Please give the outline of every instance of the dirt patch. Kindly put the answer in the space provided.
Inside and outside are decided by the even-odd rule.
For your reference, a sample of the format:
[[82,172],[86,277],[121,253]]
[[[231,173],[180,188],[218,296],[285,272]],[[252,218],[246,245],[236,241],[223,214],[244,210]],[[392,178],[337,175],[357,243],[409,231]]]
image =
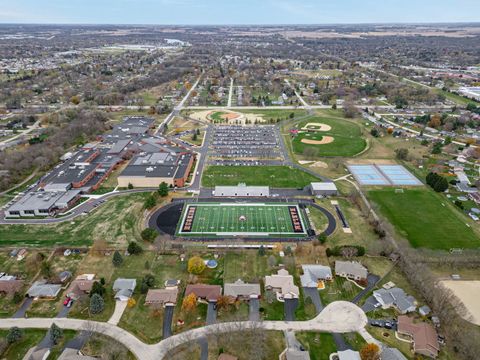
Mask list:
[[228,120],[228,121],[236,119],[240,117],[240,114],[234,113],[229,113],[221,115],[221,118],[225,119],[223,120]]
[[329,131],[331,130],[331,126],[325,124],[319,123],[307,123],[302,129],[302,130],[307,131],[313,131],[324,132]]
[[310,165],[310,167],[327,168],[328,168],[328,164],[324,162],[320,161],[318,161]]
[[445,280],[440,282],[440,284],[451,290],[463,304],[468,313],[462,317],[466,320],[476,325],[480,325],[480,303],[478,300],[480,297],[480,281],[467,281],[449,280]]
[[320,145],[332,143],[334,140],[334,138],[329,136],[325,136],[321,139],[323,140],[317,140],[305,139],[305,138],[301,140],[302,143],[314,145]]

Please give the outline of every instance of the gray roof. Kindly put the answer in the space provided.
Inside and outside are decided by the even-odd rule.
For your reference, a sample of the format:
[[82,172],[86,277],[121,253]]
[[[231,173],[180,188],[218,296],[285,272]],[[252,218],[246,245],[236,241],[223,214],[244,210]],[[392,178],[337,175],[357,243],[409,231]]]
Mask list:
[[261,295],[260,284],[251,284],[245,283],[240,279],[233,283],[226,283],[224,286],[224,295],[229,296],[236,297],[240,296]]
[[384,360],[407,360],[407,359],[398,349],[394,348],[392,348],[384,347],[382,352],[381,355],[381,359]]
[[61,289],[61,285],[57,284],[47,284],[46,281],[37,281],[33,283],[33,284],[27,292],[28,297],[56,297],[60,291]]
[[285,356],[286,360],[310,360],[309,352],[307,351],[301,351],[293,349],[288,349],[285,354]]
[[348,349],[348,350],[343,351],[339,351],[337,352],[339,360],[361,360],[361,358],[359,354],[359,352]]
[[406,294],[403,289],[396,287],[389,289],[380,289],[373,292],[374,297],[378,300],[383,302],[387,306],[393,306],[397,307],[400,312],[404,313],[408,311],[413,305],[414,308],[416,302],[415,298]]
[[335,263],[335,273],[338,274],[343,274],[341,273],[349,274],[357,276],[361,278],[366,278],[368,274],[368,272],[366,268],[358,262],[354,261],[338,261],[338,259]]
[[113,287],[113,289],[115,293],[115,298],[122,297],[131,297],[133,293],[136,286],[136,279],[129,279],[119,278],[114,282]]
[[311,185],[312,190],[317,191],[337,191],[337,188],[334,182],[312,182]]
[[52,209],[56,207],[63,208],[71,200],[79,194],[79,191],[75,190],[70,190],[65,192],[63,191],[34,191],[30,192],[25,195],[19,200],[14,203],[8,210],[9,211],[41,210],[48,210]]
[[318,280],[332,279],[332,272],[330,266],[316,265],[302,265],[303,272],[304,274],[300,276],[301,283],[303,287],[312,287],[317,288]]
[[78,350],[70,348],[65,348],[64,350],[58,359],[59,360],[94,360],[97,359],[89,356],[80,355]]
[[270,190],[268,186],[247,186],[244,184],[240,184],[236,186],[215,186],[215,196],[233,197],[236,196],[269,196]]

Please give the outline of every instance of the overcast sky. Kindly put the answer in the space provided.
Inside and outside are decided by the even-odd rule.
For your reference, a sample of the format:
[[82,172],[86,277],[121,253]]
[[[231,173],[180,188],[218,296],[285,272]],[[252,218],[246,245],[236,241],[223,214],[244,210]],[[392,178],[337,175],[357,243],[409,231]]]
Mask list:
[[74,23],[97,24],[306,24],[354,23],[431,22],[480,22],[480,0],[0,0],[0,23]]

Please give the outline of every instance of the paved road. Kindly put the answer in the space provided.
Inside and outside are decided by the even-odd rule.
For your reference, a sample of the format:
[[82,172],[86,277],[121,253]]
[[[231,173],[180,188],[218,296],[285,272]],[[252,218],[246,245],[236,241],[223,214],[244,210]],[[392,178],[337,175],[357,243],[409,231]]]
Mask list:
[[352,302],[356,304],[367,294],[372,290],[380,279],[380,277],[376,275],[370,273],[367,277],[368,284],[365,288],[364,290],[363,290],[352,299]]
[[310,298],[315,307],[316,311],[318,315],[323,309],[324,308],[317,288],[311,288],[303,287],[304,298]]
[[259,310],[260,304],[259,299],[250,299],[249,302],[249,321],[259,321],[260,319],[260,315]]
[[216,323],[217,312],[216,307],[216,303],[212,302],[209,302],[208,304],[206,320],[207,325],[211,325]]
[[208,154],[208,150],[213,137],[213,126],[209,124],[205,130],[205,136],[204,141],[202,147],[195,149],[199,156],[197,160],[197,167],[196,167],[193,181],[189,188],[191,190],[199,191],[201,187],[201,179],[205,165],[207,161]]
[[299,300],[297,299],[285,299],[284,304],[284,317],[286,321],[295,321],[295,311],[299,304]]
[[163,328],[163,339],[170,337],[172,334],[171,326],[172,324],[173,316],[175,307],[173,306],[166,306],[164,311]]
[[238,331],[260,327],[265,330],[283,331],[287,330],[300,331],[304,330],[341,333],[362,332],[367,323],[367,319],[363,311],[351,302],[339,301],[330,304],[314,319],[307,321],[276,321],[254,322],[249,321],[213,324],[174,335],[156,344],[148,345],[142,342],[130,333],[112,324],[67,318],[63,319],[36,318],[26,319],[1,319],[0,328],[5,329],[15,326],[23,328],[48,329],[54,321],[60,328],[82,331],[86,330],[102,334],[113,338],[126,346],[138,359],[147,360],[157,360],[165,358],[168,352],[174,348],[189,341],[194,341],[213,333],[222,333]]
[[33,302],[33,298],[25,298],[25,299],[18,311],[11,317],[14,318],[24,318],[26,312],[32,303]]

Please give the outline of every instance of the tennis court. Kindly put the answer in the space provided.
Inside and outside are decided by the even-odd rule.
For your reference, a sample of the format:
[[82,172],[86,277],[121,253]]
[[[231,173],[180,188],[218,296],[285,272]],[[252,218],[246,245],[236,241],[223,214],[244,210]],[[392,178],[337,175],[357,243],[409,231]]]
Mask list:
[[424,185],[402,165],[382,165],[372,164],[370,165],[351,165],[347,167],[360,185],[369,186],[419,186]]
[[192,203],[185,205],[177,231],[177,235],[182,236],[202,237],[203,236],[237,236],[278,237],[306,237],[308,228],[301,209],[298,204],[290,203],[271,203],[267,204],[263,203]]

